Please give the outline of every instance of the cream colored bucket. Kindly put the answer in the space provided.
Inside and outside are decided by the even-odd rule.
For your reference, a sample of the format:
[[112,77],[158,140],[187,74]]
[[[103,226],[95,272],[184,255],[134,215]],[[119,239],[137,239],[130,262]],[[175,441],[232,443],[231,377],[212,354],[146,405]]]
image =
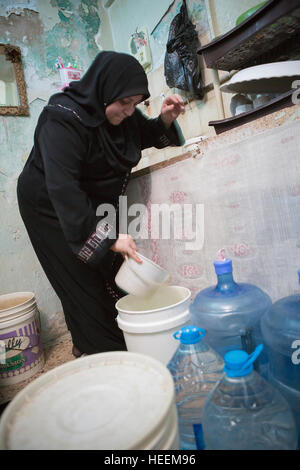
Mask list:
[[123,331],[124,337],[128,351],[147,354],[159,360],[166,365],[173,355],[178,346],[178,342],[174,339],[173,334],[181,327],[187,324],[190,319],[189,309],[191,293],[189,289],[179,286],[163,286],[158,288],[151,297],[142,298],[132,295],[128,295],[123,297],[115,304],[118,311],[117,321],[119,328]]
[[170,274],[165,270],[151,260],[138,253],[139,257],[142,261],[141,265],[134,260],[126,255],[124,260],[115,278],[116,283],[120,289],[129,294],[141,297],[149,296],[153,294],[161,285],[166,284],[170,281]]
[[178,426],[173,379],[168,369],[158,361],[148,356],[121,351],[95,354],[71,361],[48,372],[36,379],[19,392],[4,411],[0,421],[0,449],[25,450],[144,450],[179,450]]
[[0,296],[0,386],[4,386],[16,384],[33,376],[42,369],[44,362],[44,358],[41,340],[41,329],[39,311],[38,311],[34,294],[30,292],[18,292]]

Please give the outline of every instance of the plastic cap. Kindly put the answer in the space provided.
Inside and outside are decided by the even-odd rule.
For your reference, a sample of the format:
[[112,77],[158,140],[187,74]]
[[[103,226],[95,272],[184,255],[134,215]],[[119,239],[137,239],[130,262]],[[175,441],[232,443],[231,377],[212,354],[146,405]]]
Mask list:
[[249,355],[248,353],[242,350],[234,350],[229,352],[225,354],[224,358],[225,364],[224,370],[229,377],[241,377],[247,375],[252,372],[253,368],[253,364],[254,362],[260,354],[263,348],[263,344],[259,344],[256,348],[253,353]]
[[196,326],[192,325],[187,325],[189,326],[184,327],[175,333],[173,334],[174,338],[179,340],[183,344],[193,344],[198,342],[201,341],[202,337],[205,336],[205,330]]
[[226,259],[223,261],[215,260],[214,262],[215,270],[216,274],[220,274],[231,273],[232,271],[232,260],[230,259]]

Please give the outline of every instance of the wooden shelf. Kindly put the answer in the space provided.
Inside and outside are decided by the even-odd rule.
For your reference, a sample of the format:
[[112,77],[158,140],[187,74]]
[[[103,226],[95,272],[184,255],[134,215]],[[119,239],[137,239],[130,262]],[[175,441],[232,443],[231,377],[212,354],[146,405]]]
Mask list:
[[294,89],[285,93],[265,104],[252,110],[226,119],[214,121],[209,121],[209,126],[214,126],[216,134],[220,134],[224,132],[264,116],[280,109],[294,105],[292,99],[292,95],[295,91]]
[[255,65],[259,65],[263,63],[300,58],[300,0],[270,0],[251,16],[227,33],[217,38],[208,44],[200,48],[197,52],[203,55],[207,67],[219,70],[223,70],[227,71],[238,70]]

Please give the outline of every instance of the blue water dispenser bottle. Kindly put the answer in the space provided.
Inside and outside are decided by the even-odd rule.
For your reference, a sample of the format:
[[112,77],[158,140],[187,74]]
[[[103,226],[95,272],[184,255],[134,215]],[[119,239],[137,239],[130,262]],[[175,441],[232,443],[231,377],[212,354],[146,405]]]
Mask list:
[[[269,311],[262,317],[261,324],[261,328],[268,355],[268,379],[275,385],[288,401],[294,413],[298,431],[298,447],[300,450],[300,292],[299,294],[287,296],[275,302]],[[298,273],[300,285],[300,268]]]
[[[264,314],[270,308],[272,304],[270,297],[262,290],[258,287],[254,285],[246,283],[238,283],[233,279],[232,259],[224,259],[214,261],[215,270],[217,277],[217,285],[206,288],[198,293],[190,307],[192,322],[206,330],[206,342],[223,357],[227,351],[234,349],[242,349],[248,353],[252,353],[256,346],[262,342],[260,323],[261,318]],[[263,353],[255,366],[264,377],[267,364],[267,357]]]

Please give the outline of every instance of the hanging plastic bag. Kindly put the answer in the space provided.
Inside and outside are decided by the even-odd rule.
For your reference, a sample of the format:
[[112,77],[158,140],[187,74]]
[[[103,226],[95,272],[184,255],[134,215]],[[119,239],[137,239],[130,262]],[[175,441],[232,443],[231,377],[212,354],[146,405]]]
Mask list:
[[197,49],[199,46],[198,36],[194,26],[189,19],[185,0],[184,0],[179,13],[172,21],[170,27],[167,45],[167,51],[165,56],[164,69],[167,84],[170,88],[174,87],[186,91],[199,98],[203,98],[204,94],[203,89],[203,84],[199,68],[197,54]]

